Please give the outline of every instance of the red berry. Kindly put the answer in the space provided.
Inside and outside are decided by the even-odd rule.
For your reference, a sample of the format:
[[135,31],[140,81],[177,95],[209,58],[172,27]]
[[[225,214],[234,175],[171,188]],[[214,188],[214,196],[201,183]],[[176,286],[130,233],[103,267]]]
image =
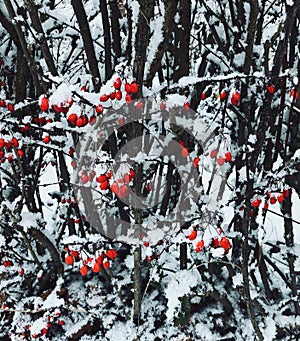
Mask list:
[[100,270],[101,264],[97,262],[96,261],[93,267],[92,266],[92,271],[96,273],[98,273]]
[[188,236],[189,241],[190,240],[194,240],[197,236],[197,231],[196,230],[192,230],[190,234]]
[[290,97],[294,98],[294,96],[297,101],[299,97],[299,93],[296,91],[295,93],[295,89],[292,89],[290,93]]
[[277,201],[280,203],[283,202],[283,201],[285,197],[284,193],[280,193],[277,197]]
[[132,169],[130,169],[129,172],[130,177],[132,180],[135,176],[135,171]]
[[96,181],[99,183],[107,182],[107,176],[103,174],[101,176],[100,174],[97,178],[96,176]]
[[224,165],[225,160],[224,159],[222,156],[219,156],[217,160],[218,165],[220,166]]
[[225,160],[226,162],[230,162],[232,159],[232,154],[230,152],[226,152],[225,155]]
[[111,92],[109,96],[111,100],[114,100],[116,96],[116,93],[115,92]]
[[62,111],[62,106],[60,103],[59,105],[55,104],[53,106],[54,111],[58,113],[61,113]]
[[100,104],[99,104],[95,107],[95,111],[100,114],[103,113],[103,106]]
[[131,91],[133,94],[137,94],[138,92],[138,84],[136,82],[132,82],[131,85]]
[[217,238],[213,238],[211,242],[211,247],[216,248],[220,247],[219,246],[219,239]]
[[20,276],[21,275],[24,275],[25,271],[22,267],[19,271]]
[[232,94],[231,99],[231,103],[236,106],[239,104],[240,98],[240,93],[237,91],[236,91]]
[[4,100],[0,100],[0,107],[5,107],[6,105]]
[[72,160],[71,162],[71,166],[74,170],[77,166],[77,164],[75,160]]
[[202,92],[200,98],[201,96],[201,100],[205,100],[206,98],[206,93],[204,92]]
[[18,155],[21,159],[24,155],[24,151],[22,149],[18,149],[17,152]]
[[143,107],[143,102],[139,101],[140,102],[136,103],[135,107],[138,111],[139,110]]
[[4,148],[5,144],[5,142],[3,138],[0,138],[0,148]]
[[289,189],[284,189],[283,192],[285,197],[288,197],[290,192]]
[[109,261],[105,261],[104,263],[103,261],[103,267],[104,269],[108,269],[110,266],[110,262]]
[[257,198],[255,198],[251,201],[251,205],[254,207],[258,207],[260,205],[261,201],[260,199],[256,197]]
[[184,149],[183,147],[181,152],[182,156],[186,158],[189,154],[189,153],[188,149],[184,147]]
[[19,146],[19,142],[18,141],[14,136],[11,141],[12,145],[16,148],[20,147]]
[[115,260],[116,256],[117,258],[117,253],[115,249],[110,249],[106,251],[106,256],[112,260]]
[[163,100],[160,104],[160,110],[163,111],[166,109],[166,102],[164,101]]
[[116,90],[116,95],[115,96],[118,101],[122,99],[122,93],[119,89],[117,92]]
[[92,115],[89,120],[89,124],[92,126],[95,124],[97,119],[95,115]]
[[125,100],[127,104],[131,104],[132,103],[132,99],[130,94],[127,93],[125,97]]
[[228,94],[226,90],[223,90],[220,94],[220,100],[223,101],[226,99]]
[[122,185],[119,189],[118,193],[118,197],[121,199],[122,199],[128,196],[129,194],[129,190],[127,185]]
[[82,89],[80,90],[85,92],[87,90],[86,86],[82,86],[81,88]]
[[100,101],[102,102],[106,102],[109,98],[110,97],[106,94],[104,94],[100,96]]
[[117,183],[115,181],[110,187],[112,192],[116,194],[120,193],[119,192],[119,187]]
[[81,175],[80,179],[81,177],[81,180],[82,184],[86,184],[89,180],[89,178],[87,174],[82,174],[84,175]]
[[78,117],[77,114],[73,113],[68,116],[68,121],[71,123],[75,124],[77,120]]
[[118,77],[113,84],[114,88],[117,90],[119,90],[121,86],[121,81],[120,77]]
[[210,154],[211,158],[215,158],[217,156],[218,152],[218,151],[219,150],[215,149],[213,150],[212,150]]
[[42,97],[40,101],[40,106],[41,110],[46,112],[47,110],[48,112],[49,106],[49,102],[47,97]]
[[85,265],[80,268],[80,272],[82,276],[86,276],[88,272],[88,267]]
[[130,175],[129,174],[125,174],[123,178],[124,179],[124,183],[126,184],[130,184],[129,183],[131,179]]
[[187,102],[185,102],[183,106],[183,111],[188,111],[190,108],[190,104]]
[[267,86],[267,90],[270,94],[274,94],[275,90],[275,87],[273,85],[269,84]]
[[270,202],[272,205],[276,203],[277,200],[275,196],[273,194],[270,198]]
[[226,250],[230,249],[231,245],[231,244],[228,238],[226,237],[222,237],[220,241],[220,246]]
[[78,257],[79,256],[79,252],[77,250],[73,250],[72,249],[71,254],[73,257]]
[[268,206],[269,206],[267,202],[265,202],[264,205],[263,209],[266,210],[268,210]]
[[125,120],[124,117],[120,117],[118,120],[118,125],[121,126],[125,124]]
[[74,262],[74,257],[71,255],[69,255],[65,257],[65,261],[67,265],[72,265]]
[[43,335],[46,335],[48,333],[48,329],[47,328],[43,328],[41,331],[42,336]]
[[198,157],[196,157],[193,162],[193,166],[196,168],[198,168],[200,160],[200,158]]
[[8,103],[7,108],[9,111],[13,113],[14,112],[14,108],[12,104],[10,103]]
[[50,137],[51,136],[47,135],[43,138],[43,142],[46,144],[48,144],[50,141]]
[[109,186],[109,182],[107,181],[105,181],[101,183],[100,184],[99,186],[101,190],[107,190]]
[[201,240],[197,242],[195,250],[197,251],[195,252],[199,252],[203,249],[204,245],[204,242],[205,241]]
[[9,163],[12,163],[13,159],[13,155],[9,154],[11,155],[8,155],[7,160]]
[[62,326],[63,325],[65,324],[64,320],[61,320],[57,323]]
[[150,242],[146,241],[142,244],[146,247],[149,247],[149,243]]
[[132,92],[132,88],[130,83],[125,83],[125,90],[127,93],[131,93]]

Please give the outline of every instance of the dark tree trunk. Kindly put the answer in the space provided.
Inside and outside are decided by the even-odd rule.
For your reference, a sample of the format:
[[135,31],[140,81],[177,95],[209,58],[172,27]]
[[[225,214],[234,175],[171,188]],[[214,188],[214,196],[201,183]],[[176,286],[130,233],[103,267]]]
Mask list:
[[105,75],[106,80],[111,78],[112,74],[112,64],[111,45],[111,41],[110,30],[111,32],[108,14],[107,5],[106,0],[100,0],[100,7],[102,16],[102,20],[104,36],[105,57]]

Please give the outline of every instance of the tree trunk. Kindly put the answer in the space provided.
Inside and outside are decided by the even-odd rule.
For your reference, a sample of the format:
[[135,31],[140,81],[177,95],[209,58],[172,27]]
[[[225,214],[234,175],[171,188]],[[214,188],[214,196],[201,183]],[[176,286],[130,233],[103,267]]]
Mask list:
[[98,66],[98,62],[96,56],[92,38],[89,25],[84,7],[82,0],[72,0],[71,3],[73,7],[79,25],[80,31],[83,41],[84,47],[87,57],[88,63],[92,77],[93,85],[94,85],[94,89],[97,93],[100,89],[101,85],[101,80]]
[[111,43],[110,30],[111,32],[108,14],[107,5],[106,0],[100,0],[100,7],[102,16],[102,20],[104,36],[105,56],[105,78],[106,80],[111,78],[112,74],[112,64],[111,47]]

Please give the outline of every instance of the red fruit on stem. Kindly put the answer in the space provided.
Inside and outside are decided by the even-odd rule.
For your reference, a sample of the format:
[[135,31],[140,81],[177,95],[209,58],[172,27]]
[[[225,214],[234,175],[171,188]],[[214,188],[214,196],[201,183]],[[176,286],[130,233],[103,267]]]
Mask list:
[[138,110],[142,109],[143,105],[143,102],[139,101],[140,102],[136,103],[135,108]]
[[88,267],[85,265],[80,268],[80,272],[82,276],[86,276],[88,272]]
[[87,90],[86,86],[82,86],[81,88],[82,89],[80,90],[85,92]]
[[268,210],[269,205],[267,204],[269,203],[265,202],[264,205],[263,209],[266,210]]
[[198,158],[197,156],[193,161],[193,166],[196,168],[198,168],[200,160],[199,156]]
[[160,110],[163,111],[166,109],[166,102],[164,101],[163,100],[160,104]]
[[183,111],[188,111],[190,108],[190,104],[187,102],[185,102],[183,106]]
[[119,192],[119,187],[117,183],[118,182],[114,182],[110,187],[112,192],[116,194],[120,193]]
[[44,98],[41,98],[40,102],[40,106],[41,110],[45,112],[48,111],[49,107],[49,102],[47,97],[42,97]]
[[41,331],[42,336],[43,335],[46,335],[48,333],[48,329],[47,328],[43,328]]
[[13,155],[9,154],[11,155],[8,155],[7,160],[9,163],[12,163],[13,159]]
[[107,181],[105,181],[101,183],[100,184],[99,186],[101,190],[107,190],[109,186],[109,182]]
[[236,106],[239,104],[240,98],[240,93],[237,91],[233,92],[233,93],[231,97],[231,103]]
[[122,199],[128,196],[129,194],[129,190],[127,185],[122,185],[119,189],[118,196],[121,200]]
[[69,115],[67,119],[68,119],[68,121],[74,124],[76,123],[74,122],[76,122],[78,117],[77,114],[73,113]]
[[255,198],[251,201],[251,205],[256,208],[260,205],[261,201],[260,199],[256,197],[257,198]]
[[218,151],[219,150],[215,149],[213,150],[212,150],[210,154],[211,158],[215,158],[217,156],[218,152]]
[[53,106],[54,111],[58,113],[61,113],[62,111],[62,106],[60,103],[59,105],[55,104]]
[[206,98],[206,93],[204,91],[202,92],[200,98],[201,96],[201,100],[205,100]]
[[124,117],[120,117],[118,120],[118,125],[121,126],[125,124],[125,120]]
[[2,159],[3,158],[5,154],[4,150],[0,150],[0,159]]
[[290,97],[295,98],[297,101],[299,97],[299,93],[296,91],[295,90],[295,89],[292,89],[290,93]]
[[109,261],[105,261],[104,263],[103,261],[103,267],[104,269],[108,269],[110,266],[110,262]]
[[220,166],[224,165],[225,160],[224,159],[222,156],[219,156],[217,160],[218,165]]
[[101,265],[97,262],[96,261],[93,267],[92,266],[92,271],[96,273],[98,273],[100,271]]
[[280,193],[277,197],[277,201],[280,203],[283,202],[283,201],[285,197],[284,193]]
[[66,325],[65,324],[64,320],[61,320],[57,323],[62,326],[62,325]]
[[0,107],[5,107],[6,105],[5,101],[4,100],[0,100]]
[[12,145],[16,148],[20,147],[19,146],[19,142],[18,141],[14,136],[11,141]]
[[107,170],[106,177],[109,179],[111,179],[112,175],[112,171],[110,169],[108,172]]
[[225,161],[227,162],[231,162],[232,158],[232,154],[230,152],[226,152],[225,155]]
[[81,180],[82,184],[86,184],[89,180],[89,178],[87,174],[83,174],[81,177]]
[[125,90],[127,93],[131,93],[132,92],[132,88],[130,83],[125,83]]
[[51,136],[47,135],[43,138],[43,142],[46,144],[48,144],[50,141],[50,137]]
[[184,147],[184,149],[183,147],[181,152],[182,156],[186,158],[189,154],[189,153],[188,149]]
[[116,256],[117,258],[117,253],[115,249],[110,249],[106,251],[106,256],[112,260],[115,260]]
[[121,86],[121,81],[120,77],[118,77],[113,84],[114,88],[117,90],[119,90]]
[[143,245],[146,247],[149,247],[149,242],[148,241],[144,241]]
[[267,88],[267,90],[270,94],[274,94],[275,91],[275,87],[273,85],[269,84],[268,84],[266,88]]
[[5,144],[5,142],[3,138],[0,138],[0,148],[4,148]]
[[132,103],[132,99],[131,95],[127,93],[125,97],[125,100],[127,104],[131,104]]
[[270,202],[272,205],[276,203],[277,200],[275,196],[273,194],[270,198]]
[[227,98],[228,92],[224,90],[220,93],[220,100],[223,101]]
[[14,111],[14,106],[10,103],[8,103],[7,108],[9,111],[13,113]]
[[97,119],[95,115],[92,115],[89,120],[89,124],[92,126],[95,124]]
[[204,247],[204,240],[201,240],[197,242],[195,250],[196,252],[200,252]]
[[117,92],[116,90],[116,94],[115,97],[118,101],[122,99],[122,93],[119,89]]
[[79,127],[83,127],[84,126],[84,122],[82,117],[78,117],[80,118],[77,118],[76,122],[76,126]]
[[24,155],[24,151],[22,149],[18,149],[17,152],[18,155],[21,159]]
[[192,230],[188,236],[189,241],[190,240],[194,240],[197,236],[197,230]]
[[137,94],[138,92],[138,84],[136,82],[132,82],[131,85],[131,91],[133,94]]
[[124,183],[126,184],[130,184],[129,183],[131,179],[130,175],[129,174],[125,174],[123,178],[124,179]]
[[72,160],[71,162],[71,166],[74,170],[77,166],[77,162],[74,160]]
[[111,92],[109,97],[110,97],[111,100],[114,100],[116,96],[116,93],[115,92]]
[[104,94],[100,96],[100,101],[102,102],[106,102],[109,98],[110,97],[106,94]]
[[107,182],[107,176],[103,174],[101,176],[100,174],[97,178],[96,176],[96,181],[99,183]]
[[288,197],[290,192],[289,189],[284,189],[283,192],[285,197]]
[[220,247],[219,246],[219,239],[217,238],[213,238],[211,242],[211,247],[216,248]]
[[69,255],[65,257],[65,261],[67,265],[72,265],[74,262],[74,257],[71,255]]
[[103,113],[103,106],[100,104],[99,104],[95,107],[95,111],[99,114]]
[[132,180],[135,176],[135,171],[132,169],[130,169],[129,172],[130,177]]
[[220,241],[220,246],[226,250],[230,249],[231,245],[231,244],[228,238],[226,237],[222,237]]
[[72,250],[71,253],[71,255],[75,258],[79,256],[79,252],[76,250]]

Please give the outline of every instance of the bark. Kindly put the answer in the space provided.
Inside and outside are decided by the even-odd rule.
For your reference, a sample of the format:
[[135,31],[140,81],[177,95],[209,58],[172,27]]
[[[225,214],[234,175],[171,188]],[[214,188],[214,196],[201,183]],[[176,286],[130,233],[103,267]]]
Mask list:
[[112,72],[112,64],[111,45],[111,41],[110,30],[111,32],[108,14],[107,5],[106,0],[100,0],[100,7],[102,16],[102,20],[104,36],[105,57],[105,70],[106,80],[111,78]]
[[151,63],[149,71],[147,76],[146,83],[146,87],[151,87],[153,79],[159,70],[161,66],[161,61],[166,50],[168,46],[170,37],[172,32],[174,28],[174,17],[176,13],[176,9],[178,4],[178,0],[174,0],[169,2],[165,1],[165,7],[166,5],[165,13],[165,17],[162,29],[163,31],[163,38],[158,47],[155,57]]
[[139,91],[138,96],[142,96],[142,88],[144,76],[144,72],[147,55],[147,48],[149,44],[150,36],[150,21],[153,16],[154,7],[155,3],[155,0],[138,0],[140,6],[137,26],[137,30],[135,40],[135,54],[133,66],[133,75],[139,87]]
[[[36,65],[33,57],[31,53],[27,47],[27,44],[24,36],[22,30],[21,25],[18,21],[13,25],[14,27],[21,47],[25,58],[27,62],[30,69],[33,80],[35,87],[37,97],[38,96],[44,92],[46,92],[46,87],[40,79]],[[10,0],[4,0],[5,5],[9,14],[11,20],[13,20],[16,16],[16,14]]]
[[121,56],[122,52],[121,47],[120,26],[119,22],[119,18],[121,18],[121,14],[117,4],[117,0],[111,0],[110,4],[111,12],[111,25],[112,41],[112,45],[114,56],[114,65],[117,65],[118,61],[118,60]]
[[72,0],[71,3],[80,28],[80,33],[82,37],[85,51],[91,75],[92,75],[92,80],[95,92],[99,92],[101,85],[100,71],[99,73],[98,62],[96,56],[90,29],[87,17],[82,0]]
[[46,39],[42,25],[40,19],[37,7],[35,4],[34,0],[24,0],[25,5],[29,13],[31,20],[32,25],[35,30],[39,35],[38,36],[38,40],[40,44],[40,48],[42,53],[44,57],[49,70],[53,76],[58,76],[58,73],[56,67],[54,63],[53,57],[50,51],[48,43]]

